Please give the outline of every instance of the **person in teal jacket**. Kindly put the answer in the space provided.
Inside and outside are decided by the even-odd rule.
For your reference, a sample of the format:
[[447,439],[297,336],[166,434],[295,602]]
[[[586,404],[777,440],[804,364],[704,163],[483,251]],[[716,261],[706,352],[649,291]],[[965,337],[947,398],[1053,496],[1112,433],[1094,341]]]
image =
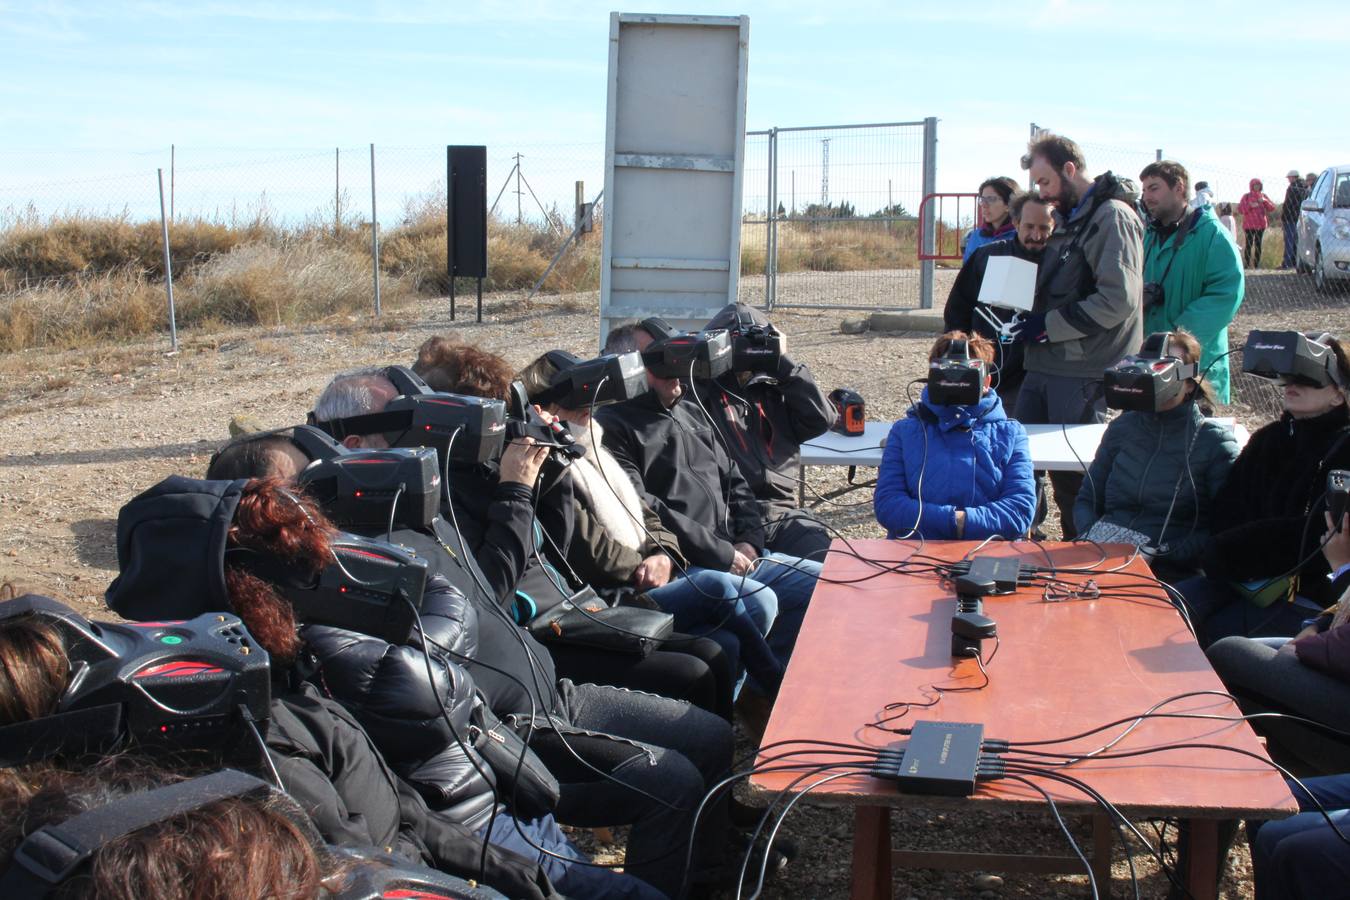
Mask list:
[[1226,404],[1230,398],[1229,358],[1218,359],[1229,350],[1227,329],[1243,300],[1245,284],[1239,252],[1232,237],[1220,224],[1209,205],[1191,211],[1188,207],[1189,176],[1185,168],[1176,162],[1162,161],[1148,165],[1141,173],[1142,202],[1152,218],[1144,239],[1144,334],[1185,329],[1201,342],[1201,371],[1210,366],[1207,375],[1218,401]]

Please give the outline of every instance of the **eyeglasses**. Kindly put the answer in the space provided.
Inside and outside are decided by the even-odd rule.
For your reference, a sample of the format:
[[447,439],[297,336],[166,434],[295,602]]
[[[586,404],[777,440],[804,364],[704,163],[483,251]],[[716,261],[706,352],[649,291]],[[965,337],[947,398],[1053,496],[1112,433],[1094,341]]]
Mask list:
[[989,205],[998,202],[1002,202],[1002,198],[997,195],[979,195],[977,202],[981,205]]

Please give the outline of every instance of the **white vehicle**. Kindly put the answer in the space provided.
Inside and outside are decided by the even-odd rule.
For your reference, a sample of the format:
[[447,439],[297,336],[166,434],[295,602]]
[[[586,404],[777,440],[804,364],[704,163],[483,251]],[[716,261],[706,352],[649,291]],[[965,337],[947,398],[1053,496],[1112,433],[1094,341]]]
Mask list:
[[1299,272],[1311,272],[1319,291],[1329,291],[1350,283],[1350,163],[1329,168],[1322,172],[1308,198],[1302,204],[1298,227],[1296,264]]

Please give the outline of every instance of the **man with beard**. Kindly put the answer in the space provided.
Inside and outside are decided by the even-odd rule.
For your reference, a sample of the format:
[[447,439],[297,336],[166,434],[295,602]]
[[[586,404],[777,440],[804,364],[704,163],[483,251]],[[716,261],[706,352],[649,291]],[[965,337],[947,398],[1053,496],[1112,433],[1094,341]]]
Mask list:
[[[1142,342],[1142,225],[1133,205],[1138,192],[1133,183],[1108,172],[1089,180],[1082,151],[1073,140],[1044,132],[1029,147],[1022,161],[1039,193],[1055,210],[1055,231],[1048,241],[1039,274],[1033,312],[1019,317],[1013,327],[1013,339],[1025,345],[1026,376],[1018,396],[1015,417],[1024,423],[1074,424],[1105,421],[1105,400],[1101,389],[1102,371],[1138,349]],[[1072,509],[1084,476],[1082,472],[1052,472],[1050,476],[1065,541],[1077,537]]]
[[987,244],[977,248],[959,271],[944,309],[944,330],[977,333],[991,340],[997,348],[995,389],[1007,410],[1013,409],[1025,372],[1023,364],[1023,345],[1002,341],[993,322],[1008,323],[1014,318],[1014,311],[978,303],[978,297],[989,257],[1010,256],[1038,264],[1055,226],[1050,206],[1046,198],[1025,192],[1011,202],[1010,211],[1015,230],[1012,238]]
[[1244,277],[1235,241],[1219,223],[1210,206],[1189,210],[1187,206],[1188,172],[1177,162],[1163,161],[1150,164],[1141,171],[1142,201],[1151,219],[1144,241],[1144,330],[1146,334],[1184,329],[1194,335],[1201,345],[1200,371],[1212,365],[1207,376],[1221,404],[1229,400],[1229,378],[1227,329],[1244,297]]

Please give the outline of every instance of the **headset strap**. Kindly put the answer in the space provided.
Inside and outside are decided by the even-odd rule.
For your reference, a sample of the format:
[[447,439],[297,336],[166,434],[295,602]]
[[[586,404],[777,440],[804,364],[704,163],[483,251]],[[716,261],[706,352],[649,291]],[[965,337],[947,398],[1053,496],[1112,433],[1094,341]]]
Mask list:
[[41,897],[68,878],[102,847],[112,841],[145,827],[195,810],[223,799],[271,792],[273,788],[257,778],[235,770],[224,770],[214,774],[142,792],[78,815],[61,823],[42,827],[28,836],[14,851],[9,869],[0,877],[0,897]]
[[362,436],[406,430],[412,422],[412,411],[407,409],[372,413],[323,421],[311,421],[311,425],[339,441],[350,435]]
[[[108,747],[124,734],[124,707],[120,702],[60,713],[0,728],[0,746],[6,749],[0,752],[0,768],[19,766],[75,750],[77,744],[86,747]],[[0,896],[8,896],[0,890]]]

